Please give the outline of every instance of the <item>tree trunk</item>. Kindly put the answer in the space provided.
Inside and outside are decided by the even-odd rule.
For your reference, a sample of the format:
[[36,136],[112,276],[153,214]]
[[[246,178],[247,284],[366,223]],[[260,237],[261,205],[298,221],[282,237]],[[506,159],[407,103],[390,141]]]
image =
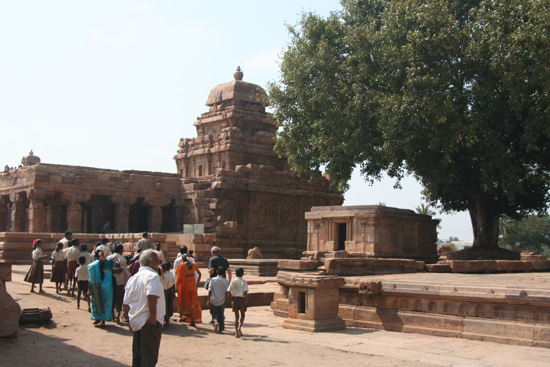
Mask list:
[[469,208],[468,208],[473,228],[474,236],[473,250],[480,251],[493,251],[499,249],[498,245],[499,223],[500,214],[497,209],[497,204],[495,200],[484,193],[478,193],[473,196],[469,203]]

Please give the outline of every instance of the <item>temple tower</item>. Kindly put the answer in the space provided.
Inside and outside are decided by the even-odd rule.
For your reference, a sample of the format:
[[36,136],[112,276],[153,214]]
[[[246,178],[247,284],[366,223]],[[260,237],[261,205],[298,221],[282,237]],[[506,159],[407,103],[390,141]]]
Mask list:
[[217,86],[210,91],[206,104],[209,108],[208,112],[202,114],[194,124],[197,131],[197,137],[192,139],[180,139],[178,154],[174,156],[179,174],[185,178],[196,178],[214,175],[217,169],[223,169],[234,170],[237,166],[251,164],[272,166],[277,171],[284,171],[289,169],[287,161],[277,156],[273,149],[276,127],[271,117],[265,110],[265,105],[267,98],[265,91],[258,85],[242,81],[243,74],[238,67],[234,75],[234,80]]

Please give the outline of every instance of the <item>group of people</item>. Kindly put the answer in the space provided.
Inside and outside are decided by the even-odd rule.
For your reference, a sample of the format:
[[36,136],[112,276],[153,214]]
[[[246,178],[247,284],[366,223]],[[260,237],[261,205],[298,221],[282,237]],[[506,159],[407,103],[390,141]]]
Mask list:
[[[137,253],[134,257],[122,255],[124,248],[118,241],[110,246],[107,238],[103,238],[95,244],[92,257],[86,244],[79,245],[79,239],[72,239],[72,233],[67,231],[64,238],[60,240],[52,254],[52,276],[51,281],[56,283],[56,292],[60,293],[64,285],[68,296],[74,296],[76,289],[77,307],[80,308],[80,297],[87,301],[94,325],[104,328],[106,320],[120,323],[122,316],[134,334],[133,347],[133,365],[156,365],[163,326],[168,326],[174,313],[173,304],[176,296],[180,322],[187,322],[193,327],[202,322],[202,310],[198,296],[198,288],[202,275],[196,263],[192,252],[185,246],[180,247],[180,252],[173,265],[166,261],[159,242],[154,247],[146,232],[142,233],[142,238],[137,245]],[[244,273],[242,268],[236,268],[236,279],[232,280],[232,273],[227,259],[220,255],[220,247],[212,247],[208,268],[210,276],[205,285],[208,290],[208,303],[215,332],[223,333],[225,326],[224,310],[227,296],[231,293],[235,318],[235,335],[238,339],[243,335],[242,330],[246,309],[246,300],[248,289],[247,282],[242,278]],[[34,292],[35,284],[39,284],[39,292],[44,292],[42,288],[44,273],[43,261],[46,257],[41,248],[42,240],[36,239],[33,243],[33,263],[24,280],[32,283],[31,292]]]

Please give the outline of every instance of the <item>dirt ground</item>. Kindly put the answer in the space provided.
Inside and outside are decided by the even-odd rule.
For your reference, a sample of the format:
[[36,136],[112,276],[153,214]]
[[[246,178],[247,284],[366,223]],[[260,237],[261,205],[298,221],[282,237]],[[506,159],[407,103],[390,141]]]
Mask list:
[[[353,328],[331,333],[313,333],[282,329],[283,318],[274,317],[268,307],[253,307],[248,310],[243,330],[245,337],[238,339],[233,335],[233,314],[226,308],[227,332],[221,335],[214,334],[212,326],[206,323],[211,319],[208,310],[203,311],[203,323],[193,328],[175,321],[163,331],[158,366],[203,366],[207,365],[234,366],[405,366],[549,366],[550,349],[503,345],[494,343],[365,329]],[[30,294],[30,284],[23,282],[23,273],[13,273],[13,281],[7,283],[7,291],[24,307],[50,307],[54,317],[48,325],[21,327],[18,339],[0,340],[0,366],[131,366],[132,335],[125,324],[107,323],[105,330],[94,327],[83,301],[80,310],[76,308],[76,299],[63,295],[56,295],[54,286],[48,281],[44,282],[46,294]]]

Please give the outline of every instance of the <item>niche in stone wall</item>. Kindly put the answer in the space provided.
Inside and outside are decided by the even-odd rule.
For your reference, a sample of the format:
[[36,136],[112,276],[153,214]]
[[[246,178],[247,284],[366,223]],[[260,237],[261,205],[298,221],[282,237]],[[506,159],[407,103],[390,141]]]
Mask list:
[[162,210],[162,219],[161,232],[177,232],[181,231],[182,225],[180,215],[180,211],[177,210],[176,204],[174,199],[172,199],[170,204],[161,208]]

